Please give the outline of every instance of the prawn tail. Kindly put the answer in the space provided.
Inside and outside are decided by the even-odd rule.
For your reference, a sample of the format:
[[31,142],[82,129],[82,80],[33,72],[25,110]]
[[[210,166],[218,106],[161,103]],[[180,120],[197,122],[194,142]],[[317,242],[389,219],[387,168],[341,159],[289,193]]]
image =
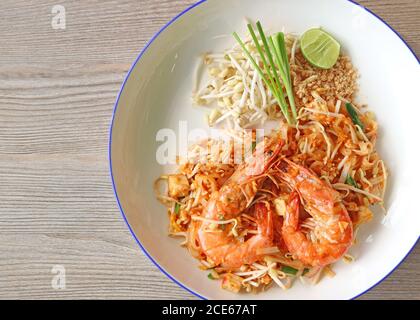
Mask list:
[[300,200],[299,195],[296,191],[294,191],[290,194],[289,198],[288,203],[286,207],[286,215],[284,223],[284,228],[286,228],[289,230],[297,231],[299,223],[299,222]]
[[255,207],[255,213],[257,221],[258,227],[258,233],[265,238],[270,240],[271,241],[272,241],[274,236],[273,227],[273,213],[269,204],[267,203],[257,203]]

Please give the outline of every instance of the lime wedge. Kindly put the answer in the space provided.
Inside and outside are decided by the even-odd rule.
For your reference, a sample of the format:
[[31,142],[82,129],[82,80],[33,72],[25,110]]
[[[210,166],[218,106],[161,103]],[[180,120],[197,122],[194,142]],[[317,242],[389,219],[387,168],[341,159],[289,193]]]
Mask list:
[[319,28],[314,28],[306,31],[302,36],[300,40],[300,44],[302,53],[308,62],[317,67],[324,69],[328,69],[334,66],[339,56],[340,50],[340,46],[339,42],[334,39],[331,35]]

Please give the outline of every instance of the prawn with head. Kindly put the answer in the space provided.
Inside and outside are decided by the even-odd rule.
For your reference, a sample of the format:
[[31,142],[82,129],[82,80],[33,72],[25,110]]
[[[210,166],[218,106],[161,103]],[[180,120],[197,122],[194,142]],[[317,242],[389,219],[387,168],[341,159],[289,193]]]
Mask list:
[[[337,192],[325,182],[320,179],[309,170],[284,158],[278,165],[281,179],[286,182],[293,191],[290,195],[286,210],[286,215],[282,229],[282,235],[286,245],[290,252],[306,265],[317,267],[323,267],[336,261],[343,256],[351,245],[353,240],[353,227],[351,219]],[[308,237],[304,231],[300,223],[300,210],[301,202],[305,210],[311,217],[314,226],[312,230],[312,236]]]
[[227,221],[238,218],[241,214],[250,209],[256,194],[266,178],[265,174],[278,159],[283,142],[274,138],[270,138],[257,145],[254,154],[251,159],[242,164],[224,184],[218,192],[213,193],[203,212],[202,220],[197,231],[200,248],[209,260],[215,265],[220,265],[227,269],[236,269],[245,264],[251,264],[261,258],[260,250],[273,246],[274,233],[273,228],[273,212],[269,204],[260,202],[253,206],[255,221],[257,225],[257,233],[244,241],[240,241],[233,233],[231,228],[222,228],[214,222]]

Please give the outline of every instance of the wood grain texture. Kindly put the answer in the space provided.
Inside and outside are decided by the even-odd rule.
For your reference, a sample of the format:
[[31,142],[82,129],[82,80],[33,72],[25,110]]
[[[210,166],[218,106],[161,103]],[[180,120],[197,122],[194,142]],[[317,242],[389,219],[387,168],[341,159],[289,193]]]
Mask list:
[[[51,25],[51,8],[57,1],[1,0],[0,39],[0,232],[0,298],[89,298],[190,299],[195,298],[167,279],[142,253],[128,231],[119,213],[113,193],[108,170],[107,148],[109,127],[114,102],[124,76],[146,41],[170,19],[195,1],[190,0],[94,1],[65,1],[67,30],[52,30]],[[381,16],[405,38],[418,55],[420,51],[419,0],[370,0],[359,2]],[[365,299],[420,299],[420,249],[418,246],[402,265],[385,281],[361,298]],[[66,269],[67,281],[65,290],[53,290],[51,268],[55,265],[63,265]]]

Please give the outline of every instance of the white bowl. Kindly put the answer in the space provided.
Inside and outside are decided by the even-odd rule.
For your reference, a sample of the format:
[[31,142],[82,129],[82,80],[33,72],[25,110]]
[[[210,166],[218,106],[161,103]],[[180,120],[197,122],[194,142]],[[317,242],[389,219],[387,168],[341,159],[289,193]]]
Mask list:
[[[184,288],[202,298],[221,299],[347,299],[359,296],[377,284],[396,268],[414,246],[419,236],[419,211],[417,201],[420,180],[418,146],[420,119],[418,92],[419,83],[419,64],[415,55],[399,36],[377,16],[352,2],[344,0],[267,0],[263,2],[252,0],[209,0],[196,4],[172,20],[150,41],[134,63],[125,80],[116,103],[110,138],[110,151],[111,173],[119,205],[131,232],[147,256],[170,278]],[[301,33],[312,26],[322,26],[340,41],[345,52],[350,55],[361,75],[359,100],[376,112],[380,128],[379,149],[391,172],[390,184],[386,202],[388,210],[387,215],[377,212],[374,221],[362,227],[358,235],[359,242],[350,250],[357,260],[351,264],[337,263],[334,268],[337,274],[334,278],[326,278],[315,286],[307,286],[297,283],[288,292],[275,287],[259,295],[233,294],[221,289],[219,282],[207,280],[206,273],[198,269],[197,263],[177,241],[167,237],[168,220],[165,208],[155,200],[152,187],[157,176],[174,169],[158,165],[155,156],[160,142],[156,142],[156,134],[160,128],[178,129],[178,121],[186,120],[190,129],[205,127],[202,109],[192,107],[191,94],[195,62],[200,53],[221,50],[235,43],[230,34],[234,31],[244,32],[246,27],[244,17],[261,21],[268,30],[281,30],[283,26],[286,32]]]

